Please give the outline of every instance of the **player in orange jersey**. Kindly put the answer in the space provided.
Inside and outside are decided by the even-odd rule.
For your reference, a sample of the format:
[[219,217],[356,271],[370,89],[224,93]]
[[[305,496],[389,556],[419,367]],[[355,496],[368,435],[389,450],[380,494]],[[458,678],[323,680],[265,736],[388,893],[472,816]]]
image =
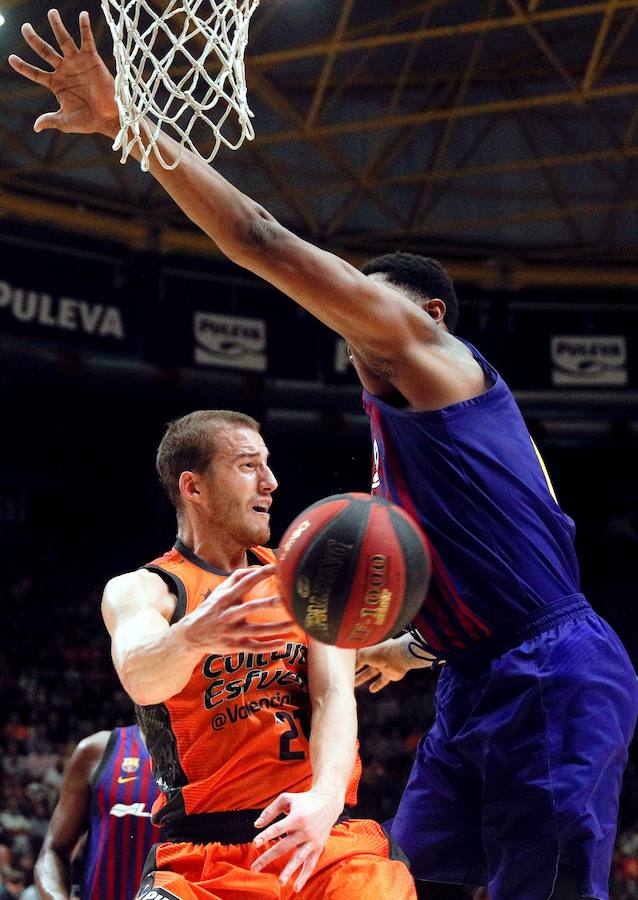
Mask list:
[[296,891],[309,900],[335,895],[346,900],[364,895],[401,900],[417,897],[411,875],[376,822],[349,819],[344,807],[355,802],[360,766],[356,752],[356,710],[354,698],[354,652],[310,641],[282,608],[273,576],[275,554],[262,546],[270,538],[269,511],[276,484],[257,422],[238,412],[200,410],[170,424],[158,450],[157,470],[177,513],[178,537],[173,549],[138,571],[111,579],[104,592],[103,613],[112,641],[113,660],[124,687],[136,703],[139,722],[154,763],[155,778],[162,793],[154,808],[154,821],[162,826],[162,842],[150,853],[138,899],[289,898]]

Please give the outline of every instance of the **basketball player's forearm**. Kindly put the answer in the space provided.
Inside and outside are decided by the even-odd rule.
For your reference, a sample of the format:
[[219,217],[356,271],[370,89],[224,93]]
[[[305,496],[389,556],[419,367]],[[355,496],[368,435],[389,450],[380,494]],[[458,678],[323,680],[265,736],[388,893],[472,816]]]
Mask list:
[[41,900],[69,900],[71,888],[70,866],[68,861],[63,859],[54,849],[50,848],[42,852],[34,868],[34,880]]
[[334,694],[313,708],[310,743],[310,756],[313,775],[313,788],[334,798],[337,815],[341,812],[348,783],[352,773],[356,757],[357,719],[356,702],[353,696],[342,694]]
[[[295,236],[258,203],[247,196],[189,150],[183,149],[178,166],[166,170],[158,161],[154,153],[149,153],[149,170],[189,219],[205,233],[228,259],[267,281],[354,345],[382,354],[396,354],[397,350],[414,341],[414,320],[416,316],[424,341],[435,333],[413,303],[399,295],[388,297],[345,260]],[[169,164],[175,160],[179,145],[170,136],[160,135],[156,142],[163,158]],[[370,303],[375,303],[375,316],[370,316]],[[133,155],[141,158],[139,150],[135,149]]]
[[[237,256],[247,248],[250,225],[260,208],[258,204],[245,195],[211,167],[199,159],[190,151],[184,148],[178,165],[173,169],[165,169],[159,162],[154,152],[149,154],[149,171],[193,223],[209,236],[226,256],[237,261]],[[165,134],[160,134],[156,142],[163,158],[170,164],[177,158],[180,146],[177,141]],[[112,125],[106,135],[114,140],[120,122]],[[141,161],[140,149],[135,146],[130,154]]]

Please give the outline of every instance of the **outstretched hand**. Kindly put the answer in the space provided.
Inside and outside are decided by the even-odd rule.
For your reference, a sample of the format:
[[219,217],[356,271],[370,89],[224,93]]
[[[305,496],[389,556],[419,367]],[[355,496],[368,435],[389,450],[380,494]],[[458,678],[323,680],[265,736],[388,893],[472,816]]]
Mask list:
[[59,110],[41,115],[34,124],[34,130],[56,129],[68,133],[102,133],[114,137],[119,129],[118,112],[114,97],[115,93],[113,78],[97,51],[88,12],[81,12],[79,18],[81,42],[79,48],[63,23],[59,13],[55,8],[48,12],[49,21],[61,53],[39,36],[28,22],[22,26],[22,34],[27,43],[53,71],[47,71],[37,67],[12,54],[8,60],[13,69],[26,78],[49,89],[55,96],[59,104]]

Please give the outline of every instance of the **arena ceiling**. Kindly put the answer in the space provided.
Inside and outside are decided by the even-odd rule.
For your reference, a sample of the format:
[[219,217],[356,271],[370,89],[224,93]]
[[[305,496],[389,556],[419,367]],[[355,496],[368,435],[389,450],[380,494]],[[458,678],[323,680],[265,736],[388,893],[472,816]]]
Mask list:
[[[582,280],[586,265],[598,266],[598,278],[615,283],[638,284],[638,0],[310,0],[262,0],[252,22],[246,71],[257,139],[236,152],[222,151],[216,162],[223,173],[292,228],[318,242],[356,256],[398,247],[436,253],[488,278],[493,270],[529,271],[541,263],[561,283]],[[123,166],[104,138],[32,133],[33,119],[53,105],[44,90],[21,80],[3,60],[0,72],[0,213],[6,224],[36,223],[165,252],[209,253],[211,244],[191,228],[164,193],[132,161]],[[0,0],[6,22],[0,33],[2,60],[13,51],[30,58],[19,31],[23,20],[48,33],[45,4],[31,0]],[[110,36],[96,4],[90,8],[103,54],[112,61]],[[80,7],[75,0],[59,5],[64,19],[75,24]]]

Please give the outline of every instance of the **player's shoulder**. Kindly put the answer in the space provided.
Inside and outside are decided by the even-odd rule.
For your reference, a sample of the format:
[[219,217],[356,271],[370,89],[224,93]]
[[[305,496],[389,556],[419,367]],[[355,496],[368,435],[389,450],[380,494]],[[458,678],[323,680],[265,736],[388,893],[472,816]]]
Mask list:
[[174,547],[147,563],[143,568],[152,570],[158,568],[169,571],[177,567],[182,567],[186,562],[184,555],[178,547]]
[[119,597],[129,595],[132,591],[139,595],[140,591],[144,593],[153,592],[163,592],[167,590],[166,582],[160,574],[146,567],[114,576],[105,584],[104,593],[104,599],[115,600]]
[[111,730],[100,730],[84,738],[78,742],[76,749],[78,753],[88,755],[97,752],[103,752],[112,734]]
[[102,598],[102,614],[109,630],[119,622],[148,610],[157,611],[169,622],[173,617],[178,600],[179,587],[173,580],[163,577],[160,570],[156,572],[144,568],[110,578],[105,587]]
[[89,780],[91,774],[102,758],[113,735],[113,731],[101,730],[80,740],[73,751],[67,767],[67,777],[78,778]]

